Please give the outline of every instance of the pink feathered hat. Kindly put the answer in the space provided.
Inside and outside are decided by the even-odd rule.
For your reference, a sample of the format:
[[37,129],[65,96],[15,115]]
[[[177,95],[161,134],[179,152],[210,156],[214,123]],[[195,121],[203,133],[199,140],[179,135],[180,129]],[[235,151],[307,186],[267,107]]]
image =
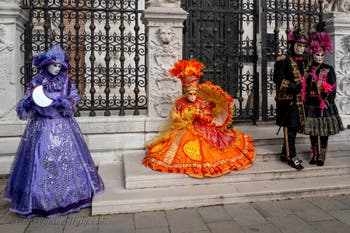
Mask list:
[[332,43],[328,34],[324,32],[314,32],[310,35],[309,44],[309,52],[310,54],[314,54],[318,52],[322,51],[326,52],[327,51],[331,53],[333,52],[333,47]]

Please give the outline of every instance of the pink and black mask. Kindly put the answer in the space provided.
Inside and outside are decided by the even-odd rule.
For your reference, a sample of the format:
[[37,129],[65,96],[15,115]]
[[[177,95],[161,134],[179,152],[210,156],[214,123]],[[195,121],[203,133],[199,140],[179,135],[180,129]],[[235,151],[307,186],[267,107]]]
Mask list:
[[329,36],[324,32],[315,32],[310,35],[309,50],[309,54],[312,55],[313,62],[318,63],[316,64],[321,64],[324,62],[325,58],[325,52],[327,51],[331,53],[332,53],[333,46]]

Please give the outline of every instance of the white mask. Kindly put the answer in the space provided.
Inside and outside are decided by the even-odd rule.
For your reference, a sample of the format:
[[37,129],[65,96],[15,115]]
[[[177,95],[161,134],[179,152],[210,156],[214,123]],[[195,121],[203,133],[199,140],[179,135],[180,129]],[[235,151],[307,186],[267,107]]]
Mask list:
[[324,52],[318,52],[314,54],[313,55],[313,59],[316,63],[321,64],[324,62]]
[[294,50],[295,54],[300,56],[303,55],[303,54],[305,50],[305,44],[303,43],[296,42],[294,45]]
[[193,90],[191,90],[186,93],[187,95],[187,99],[191,102],[195,102],[197,97],[197,91]]
[[61,70],[62,66],[62,65],[58,63],[56,63],[48,65],[47,70],[51,75],[55,76],[59,74]]

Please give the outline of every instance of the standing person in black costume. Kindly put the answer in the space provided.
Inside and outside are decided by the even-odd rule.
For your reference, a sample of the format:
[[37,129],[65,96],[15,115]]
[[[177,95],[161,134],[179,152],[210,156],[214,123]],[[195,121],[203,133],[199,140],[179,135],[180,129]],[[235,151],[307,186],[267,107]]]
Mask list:
[[333,135],[344,129],[342,122],[338,114],[338,110],[335,104],[336,88],[336,76],[333,66],[324,63],[325,51],[332,52],[332,44],[328,35],[324,32],[315,32],[310,35],[309,53],[312,57],[312,61],[308,69],[309,70],[308,75],[302,82],[302,98],[304,102],[306,118],[306,124],[302,132],[310,136],[312,157],[309,163],[313,165],[323,166],[325,161],[329,134]]
[[301,97],[301,81],[304,75],[306,60],[304,57],[304,53],[307,40],[304,34],[301,30],[296,30],[288,34],[288,52],[285,54],[278,57],[275,63],[273,80],[276,85],[276,89],[277,93],[276,98],[276,124],[281,127],[283,127],[284,137],[284,141],[280,158],[282,162],[287,162],[288,165],[298,170],[303,169],[302,162],[296,155],[295,142],[297,132],[305,125],[305,118],[304,109]]

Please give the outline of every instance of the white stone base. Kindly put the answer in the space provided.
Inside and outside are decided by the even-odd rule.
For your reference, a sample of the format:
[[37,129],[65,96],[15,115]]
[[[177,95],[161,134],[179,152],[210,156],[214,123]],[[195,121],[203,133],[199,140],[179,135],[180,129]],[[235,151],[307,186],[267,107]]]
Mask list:
[[[135,154],[126,158],[124,171],[120,162],[100,164],[99,171],[105,183],[106,190],[103,194],[94,198],[92,206],[92,215],[123,213],[130,213],[146,211],[160,210],[213,205],[255,201],[272,200],[317,196],[350,194],[350,158],[347,156],[350,150],[350,146],[343,144],[334,144],[330,151],[324,167],[311,166],[307,162],[309,158],[305,158],[305,169],[298,172],[276,159],[281,149],[275,150],[273,154],[265,155],[269,160],[258,158],[251,168],[241,171],[234,171],[230,174],[216,178],[195,179],[182,174],[170,174],[153,171],[141,165],[142,154]],[[299,154],[304,154],[308,151],[299,151]],[[336,150],[341,147],[343,151]],[[259,150],[258,154],[265,149]]]

